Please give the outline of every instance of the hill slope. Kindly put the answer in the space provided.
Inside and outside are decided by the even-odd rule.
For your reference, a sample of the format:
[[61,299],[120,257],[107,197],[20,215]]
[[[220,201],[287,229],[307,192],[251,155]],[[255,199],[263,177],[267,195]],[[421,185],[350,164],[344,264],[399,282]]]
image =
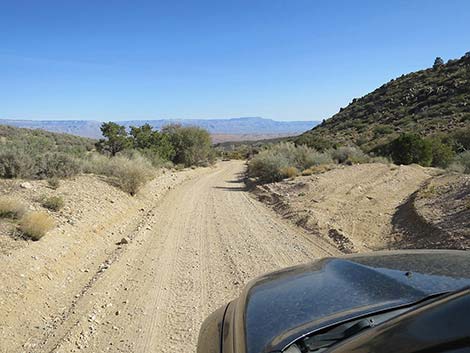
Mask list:
[[50,153],[54,151],[65,152],[82,152],[93,149],[96,141],[92,139],[64,133],[58,133],[36,129],[19,128],[11,126],[6,126],[0,125],[0,151],[4,146],[4,148],[27,145],[28,146],[36,151],[41,148],[48,149]]
[[387,142],[403,132],[416,132],[424,136],[432,135],[441,132],[447,132],[454,129],[470,126],[470,54],[468,53],[463,57],[457,60],[451,60],[446,64],[404,75],[385,84],[374,91],[359,99],[354,99],[348,106],[320,125],[305,133],[295,140],[299,143],[305,143],[313,146],[320,141],[327,140],[336,143],[355,143],[368,150]]

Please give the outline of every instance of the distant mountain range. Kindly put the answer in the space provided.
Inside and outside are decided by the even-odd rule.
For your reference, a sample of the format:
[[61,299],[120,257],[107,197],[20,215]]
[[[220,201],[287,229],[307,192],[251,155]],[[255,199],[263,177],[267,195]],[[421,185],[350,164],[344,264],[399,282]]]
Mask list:
[[[148,123],[158,129],[168,124],[175,123],[187,126],[198,126],[208,130],[212,135],[217,136],[216,141],[231,139],[238,140],[241,135],[245,140],[277,137],[282,136],[297,135],[311,129],[319,123],[316,121],[278,121],[257,117],[241,117],[243,118],[220,119],[171,119],[119,121],[118,123],[127,126],[138,126]],[[65,133],[92,138],[101,138],[100,126],[102,122],[97,121],[79,120],[24,120],[0,119],[0,125],[7,125],[16,127],[38,129],[54,132]],[[220,137],[225,135],[225,139]]]

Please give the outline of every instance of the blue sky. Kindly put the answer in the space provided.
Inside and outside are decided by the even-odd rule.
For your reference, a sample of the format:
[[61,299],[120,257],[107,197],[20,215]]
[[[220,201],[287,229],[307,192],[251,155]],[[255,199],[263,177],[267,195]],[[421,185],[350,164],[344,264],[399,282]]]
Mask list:
[[266,0],[128,1],[0,0],[0,118],[114,120],[172,118],[219,118],[245,116],[259,116],[283,120],[318,120],[329,117],[354,98],[365,94],[396,76],[431,66],[435,57],[456,58],[470,50],[470,0],[427,1],[415,0],[362,1]]

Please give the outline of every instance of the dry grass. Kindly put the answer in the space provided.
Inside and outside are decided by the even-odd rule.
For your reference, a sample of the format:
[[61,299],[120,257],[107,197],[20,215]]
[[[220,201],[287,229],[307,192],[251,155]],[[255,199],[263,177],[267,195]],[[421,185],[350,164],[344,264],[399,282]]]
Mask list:
[[136,156],[132,159],[121,156],[110,158],[99,155],[93,155],[84,163],[84,171],[90,173],[108,176],[112,183],[131,195],[135,195],[141,187],[155,176],[155,170],[147,159],[140,156]]
[[47,183],[50,188],[55,190],[59,188],[60,186],[60,180],[58,178],[54,177],[53,178],[49,178],[47,181]]
[[327,165],[320,165],[316,166],[313,166],[301,172],[302,176],[309,176],[315,174],[320,174],[328,171],[333,169],[334,167],[335,166]]
[[20,228],[23,233],[27,236],[34,240],[38,240],[54,227],[54,222],[53,218],[46,213],[42,212],[30,212],[23,216],[20,222]]
[[25,204],[18,200],[10,197],[2,196],[0,199],[0,217],[7,218],[21,218],[26,212],[27,208]]
[[296,177],[299,173],[298,169],[295,167],[284,167],[286,168],[282,168],[280,172],[286,178],[292,178]]

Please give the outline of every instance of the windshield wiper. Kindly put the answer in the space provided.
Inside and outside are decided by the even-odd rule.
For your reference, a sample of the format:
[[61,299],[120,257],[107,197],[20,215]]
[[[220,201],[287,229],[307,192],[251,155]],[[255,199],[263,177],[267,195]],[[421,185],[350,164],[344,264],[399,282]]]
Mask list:
[[[349,321],[336,326],[323,333],[319,333],[310,335],[301,339],[295,343],[295,349],[286,352],[293,352],[310,353],[312,352],[319,353],[339,342],[355,335],[365,330],[378,325],[390,319],[413,309],[418,303],[413,304],[413,305],[371,315],[354,320]],[[444,292],[429,296],[420,301],[419,304],[435,299],[444,295],[448,295],[450,292]]]

